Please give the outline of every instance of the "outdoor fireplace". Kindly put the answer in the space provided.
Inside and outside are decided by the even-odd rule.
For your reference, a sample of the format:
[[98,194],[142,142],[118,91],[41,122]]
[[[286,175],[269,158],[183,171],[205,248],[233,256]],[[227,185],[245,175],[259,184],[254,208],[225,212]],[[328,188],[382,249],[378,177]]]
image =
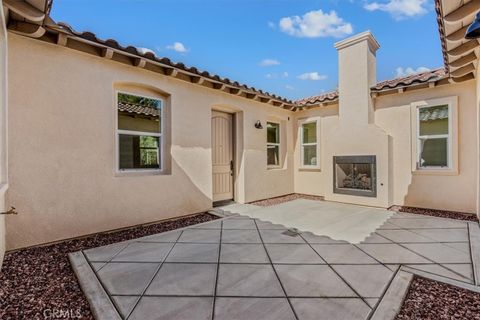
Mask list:
[[372,197],[376,197],[376,156],[333,156],[333,163],[333,187],[334,193],[359,196]]

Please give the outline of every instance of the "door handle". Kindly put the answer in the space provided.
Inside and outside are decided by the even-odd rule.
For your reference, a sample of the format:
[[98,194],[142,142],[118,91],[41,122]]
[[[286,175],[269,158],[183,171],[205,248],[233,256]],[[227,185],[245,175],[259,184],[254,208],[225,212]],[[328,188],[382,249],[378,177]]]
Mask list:
[[232,177],[233,175],[234,165],[233,164],[233,160],[231,160],[230,163],[230,173]]

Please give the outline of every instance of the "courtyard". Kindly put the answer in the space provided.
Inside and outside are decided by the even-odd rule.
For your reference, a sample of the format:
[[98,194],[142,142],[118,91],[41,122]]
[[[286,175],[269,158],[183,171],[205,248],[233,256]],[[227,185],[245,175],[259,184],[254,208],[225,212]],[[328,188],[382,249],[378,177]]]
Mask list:
[[224,218],[177,230],[157,234],[70,254],[71,262],[95,316],[100,319],[318,319],[376,319],[395,318],[414,274],[479,292],[478,283],[478,253],[480,232],[478,223],[312,200],[299,199],[267,207],[234,204],[215,209]]

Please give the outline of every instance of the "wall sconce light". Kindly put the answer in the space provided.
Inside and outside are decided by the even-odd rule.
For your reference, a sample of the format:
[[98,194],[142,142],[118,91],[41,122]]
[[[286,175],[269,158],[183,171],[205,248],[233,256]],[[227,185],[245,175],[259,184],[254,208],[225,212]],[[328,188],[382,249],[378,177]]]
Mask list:
[[260,120],[259,120],[254,124],[256,125],[254,125],[256,129],[263,129],[263,127]]

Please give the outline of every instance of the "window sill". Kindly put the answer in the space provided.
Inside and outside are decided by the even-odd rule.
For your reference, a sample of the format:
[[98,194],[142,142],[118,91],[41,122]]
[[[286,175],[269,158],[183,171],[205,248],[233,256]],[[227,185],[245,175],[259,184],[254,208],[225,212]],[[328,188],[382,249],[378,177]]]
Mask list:
[[115,177],[126,177],[145,176],[153,176],[166,175],[170,174],[166,172],[161,170],[126,170],[124,171],[116,171],[115,173]]
[[286,169],[281,166],[267,166],[267,170],[275,171],[284,170]]
[[299,167],[298,170],[304,172],[321,172],[321,168],[319,167]]
[[458,169],[415,169],[412,173],[416,175],[430,175],[449,176],[454,176],[459,174],[458,171]]

